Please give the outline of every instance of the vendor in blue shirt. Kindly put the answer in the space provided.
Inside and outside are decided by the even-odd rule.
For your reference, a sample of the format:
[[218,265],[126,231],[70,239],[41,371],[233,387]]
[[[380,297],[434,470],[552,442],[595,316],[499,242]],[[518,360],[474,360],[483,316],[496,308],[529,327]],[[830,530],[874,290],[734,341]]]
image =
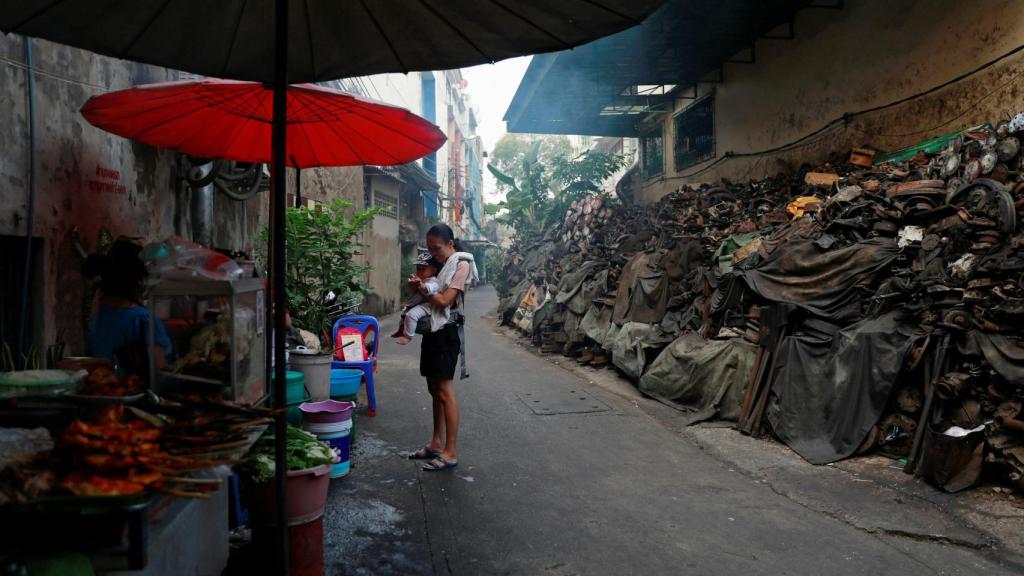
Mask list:
[[[144,377],[148,375],[146,354],[147,350],[149,311],[142,303],[147,271],[144,263],[139,257],[142,248],[128,240],[117,240],[107,255],[90,255],[84,266],[83,273],[87,278],[100,278],[100,305],[90,324],[88,338],[90,356],[109,358],[125,373],[135,373]],[[172,351],[171,341],[162,322],[157,320],[155,324],[155,344],[152,351],[157,368],[163,367]]]

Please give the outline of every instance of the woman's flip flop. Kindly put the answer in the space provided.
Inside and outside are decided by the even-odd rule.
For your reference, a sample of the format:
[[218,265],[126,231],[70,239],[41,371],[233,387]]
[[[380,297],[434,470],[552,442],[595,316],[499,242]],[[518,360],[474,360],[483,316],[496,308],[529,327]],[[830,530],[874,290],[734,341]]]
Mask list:
[[442,455],[438,454],[434,459],[422,466],[422,471],[440,471],[455,468],[458,464],[458,460],[448,460]]
[[425,446],[414,452],[409,454],[407,459],[414,460],[430,460],[436,458],[441,453],[429,448],[429,446]]

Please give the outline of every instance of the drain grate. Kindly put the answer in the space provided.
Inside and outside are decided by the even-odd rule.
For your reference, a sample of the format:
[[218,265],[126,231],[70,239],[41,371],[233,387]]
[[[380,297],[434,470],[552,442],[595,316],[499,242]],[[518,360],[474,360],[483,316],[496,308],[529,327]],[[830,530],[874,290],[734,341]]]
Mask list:
[[560,386],[544,390],[517,394],[518,398],[537,415],[550,415],[605,412],[610,410],[609,405],[580,389],[570,389]]

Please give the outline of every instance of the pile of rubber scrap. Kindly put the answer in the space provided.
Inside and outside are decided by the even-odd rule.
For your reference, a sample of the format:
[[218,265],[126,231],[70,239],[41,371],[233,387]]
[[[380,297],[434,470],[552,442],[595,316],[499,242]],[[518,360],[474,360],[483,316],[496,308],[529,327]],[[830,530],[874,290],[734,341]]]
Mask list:
[[775,435],[812,463],[826,463],[871,450],[907,461],[906,469],[951,492],[974,485],[986,471],[1024,488],[1024,237],[1018,223],[1024,210],[1024,160],[1020,151],[1024,114],[1012,120],[953,133],[880,158],[856,149],[847,162],[834,162],[792,177],[681,188],[646,207],[622,207],[601,196],[578,202],[542,242],[516,247],[506,255],[506,274],[519,282],[504,304],[505,322],[516,324],[546,352],[559,352],[595,365],[613,364],[645,393],[687,413],[691,423],[712,418],[734,420],[744,433]]
[[559,352],[577,358],[580,363],[604,366],[614,359],[616,366],[635,379],[658,352],[686,330],[700,330],[706,315],[701,309],[714,289],[708,262],[720,259],[730,261],[733,251],[716,256],[725,238],[757,236],[757,231],[791,219],[785,210],[787,200],[801,180],[780,178],[765,181],[681,189],[646,207],[622,207],[597,194],[574,203],[559,226],[542,241],[515,247],[505,255],[505,273],[514,285],[501,307],[503,321],[524,330],[546,352]]
[[746,291],[742,302],[761,302],[762,338],[756,369],[745,392],[738,426],[749,433],[769,430],[812,463],[826,463],[873,449],[907,461],[906,469],[947,490],[956,491],[976,484],[986,469],[1024,488],[1024,427],[1018,418],[1024,393],[1024,289],[1024,235],[1019,231],[1020,178],[1022,164],[1019,142],[1008,122],[995,127],[981,127],[951,135],[938,145],[839,179],[807,229],[768,253],[758,265],[741,270],[734,280]]

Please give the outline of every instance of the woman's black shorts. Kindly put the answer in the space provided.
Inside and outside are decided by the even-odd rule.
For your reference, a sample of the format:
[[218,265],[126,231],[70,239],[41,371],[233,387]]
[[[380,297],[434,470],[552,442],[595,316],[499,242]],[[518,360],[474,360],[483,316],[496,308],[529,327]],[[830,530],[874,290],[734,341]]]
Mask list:
[[424,335],[422,346],[420,364],[420,374],[425,377],[451,381],[454,377],[461,347],[458,331],[458,327],[454,324],[448,323],[441,330]]

